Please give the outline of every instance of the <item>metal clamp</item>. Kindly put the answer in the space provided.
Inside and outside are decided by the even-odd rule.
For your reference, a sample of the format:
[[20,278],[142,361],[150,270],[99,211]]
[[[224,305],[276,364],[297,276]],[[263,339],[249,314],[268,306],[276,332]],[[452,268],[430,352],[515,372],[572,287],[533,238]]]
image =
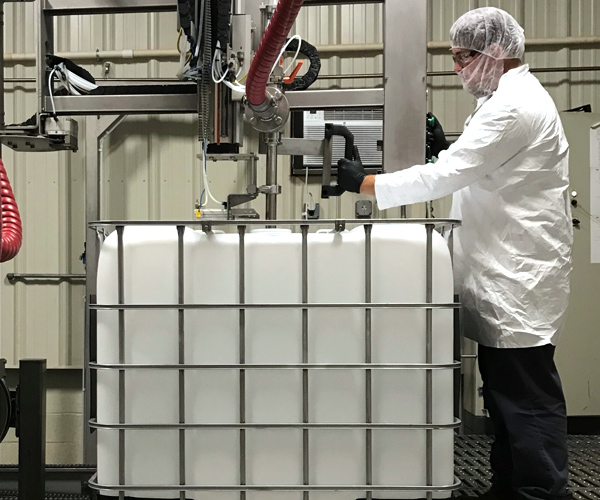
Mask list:
[[245,110],[245,118],[257,131],[266,133],[273,132],[278,132],[282,130],[289,119],[290,111],[290,106],[286,97],[280,90],[275,87],[268,87],[266,99],[263,104],[256,106],[247,103]]
[[346,225],[345,221],[340,220],[336,220],[334,224],[334,230],[337,234],[338,233],[345,231],[346,227]]
[[202,221],[201,227],[202,231],[207,234],[211,234],[213,233],[212,226],[212,222],[210,221],[204,221],[203,223]]
[[263,185],[265,186],[260,186],[258,189],[259,193],[264,194],[273,194],[277,195],[281,194],[281,186],[279,185]]

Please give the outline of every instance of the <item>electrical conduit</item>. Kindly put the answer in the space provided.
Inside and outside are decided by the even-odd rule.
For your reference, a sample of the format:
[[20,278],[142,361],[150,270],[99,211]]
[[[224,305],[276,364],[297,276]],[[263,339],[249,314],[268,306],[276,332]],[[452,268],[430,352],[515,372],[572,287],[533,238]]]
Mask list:
[[276,8],[259,46],[251,65],[246,84],[246,95],[251,106],[259,106],[265,103],[267,95],[266,89],[272,67],[277,59],[291,29],[297,17],[304,0],[279,0]]
[[0,244],[0,262],[5,262],[15,257],[20,249],[22,241],[22,226],[19,212],[11,186],[2,160],[0,158],[0,191],[1,203],[0,226],[1,233]]

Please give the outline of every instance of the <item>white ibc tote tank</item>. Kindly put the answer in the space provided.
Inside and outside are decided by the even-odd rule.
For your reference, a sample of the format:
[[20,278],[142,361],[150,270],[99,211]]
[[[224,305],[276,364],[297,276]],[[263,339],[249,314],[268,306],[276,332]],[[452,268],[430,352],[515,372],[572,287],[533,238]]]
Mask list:
[[[214,428],[185,428],[185,484],[192,485],[231,486],[248,485],[337,485],[341,487],[366,484],[367,454],[372,456],[372,485],[415,486],[426,485],[426,429],[365,429],[368,404],[373,424],[424,424],[426,420],[426,372],[422,369],[372,369],[370,398],[365,367],[315,369],[250,367],[240,376],[240,355],[248,365],[323,363],[363,364],[368,359],[365,308],[307,308],[305,329],[302,308],[257,308],[239,312],[240,297],[248,304],[299,304],[303,302],[302,234],[280,229],[255,230],[244,234],[244,275],[241,281],[239,234],[207,234],[187,228],[183,234],[184,304],[233,304],[232,308],[186,309],[182,316],[184,341],[180,352],[178,308],[124,311],[123,360],[124,364],[178,365],[180,353],[187,365],[221,365],[210,369],[189,368],[184,371],[184,406],[180,407],[179,369],[127,368],[124,372],[123,412],[125,424],[176,424],[169,428],[124,430],[123,475],[119,483],[119,429],[98,429],[98,485],[173,486],[173,491],[126,491],[128,497],[179,498],[180,470],[180,411],[184,411],[186,424],[220,424]],[[371,303],[426,303],[426,228],[419,224],[373,224],[371,242]],[[123,304],[179,304],[178,233],[174,226],[127,226],[123,233]],[[365,228],[336,233],[307,234],[307,303],[365,303]],[[422,308],[372,308],[371,363],[426,363],[426,311]],[[446,427],[433,431],[433,486],[453,485],[453,370],[433,370],[433,423]],[[102,245],[98,267],[97,304],[119,303],[117,230]],[[451,258],[445,240],[434,230],[432,241],[433,303],[453,303],[453,280]],[[99,369],[97,375],[97,421],[99,426],[119,424],[119,370]],[[119,364],[119,311],[99,309],[97,317],[97,363]],[[453,364],[453,310],[433,308],[433,364]],[[248,500],[302,500],[302,491],[247,491]],[[311,491],[311,500],[353,500],[366,494],[360,491]],[[188,491],[185,498],[237,500],[240,492],[234,491]],[[374,491],[374,498],[421,498],[424,491]],[[351,424],[335,428],[309,428],[306,449],[303,429],[280,424],[302,424],[306,416],[309,424]],[[244,420],[247,424],[274,424],[272,428],[248,428],[241,434],[238,424]],[[434,498],[449,498],[450,492],[434,492]],[[240,482],[241,463],[245,463],[245,482]],[[308,481],[303,475],[307,451]],[[307,373],[307,391],[304,395],[303,373]],[[370,432],[372,441],[369,454],[366,437]],[[115,491],[101,490],[104,495],[118,495]],[[240,403],[240,385],[246,392]]]

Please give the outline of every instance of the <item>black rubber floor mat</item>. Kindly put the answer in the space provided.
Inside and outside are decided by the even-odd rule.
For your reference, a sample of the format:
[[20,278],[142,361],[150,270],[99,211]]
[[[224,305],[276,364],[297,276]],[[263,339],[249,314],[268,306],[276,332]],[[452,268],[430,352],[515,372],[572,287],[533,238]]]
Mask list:
[[[457,436],[455,443],[455,471],[462,484],[459,494],[468,498],[476,498],[491,487],[488,456],[492,438],[487,436]],[[574,436],[568,438],[570,465],[570,487],[576,500],[600,500],[600,436]]]
[[[48,493],[44,496],[46,500],[90,500],[90,496],[84,495],[67,494],[55,493]],[[18,500],[18,491],[0,491],[0,500]]]
[[[488,456],[492,438],[488,436],[471,436],[457,436],[455,442],[455,473],[463,484],[457,493],[464,497],[476,499],[491,487]],[[589,436],[569,436],[570,470],[570,484],[575,500],[600,500],[600,436]],[[61,494],[52,493],[46,495],[46,500],[90,500],[90,497],[83,495]],[[17,492],[11,491],[0,491],[0,500],[18,500]]]

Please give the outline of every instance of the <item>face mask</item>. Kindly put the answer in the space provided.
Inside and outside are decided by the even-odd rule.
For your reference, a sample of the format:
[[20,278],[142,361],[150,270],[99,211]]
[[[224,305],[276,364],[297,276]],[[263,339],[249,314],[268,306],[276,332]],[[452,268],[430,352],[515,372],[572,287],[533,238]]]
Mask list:
[[485,97],[492,94],[497,88],[504,71],[504,65],[503,60],[494,58],[485,54],[481,54],[459,72],[463,84],[463,88],[477,98]]

